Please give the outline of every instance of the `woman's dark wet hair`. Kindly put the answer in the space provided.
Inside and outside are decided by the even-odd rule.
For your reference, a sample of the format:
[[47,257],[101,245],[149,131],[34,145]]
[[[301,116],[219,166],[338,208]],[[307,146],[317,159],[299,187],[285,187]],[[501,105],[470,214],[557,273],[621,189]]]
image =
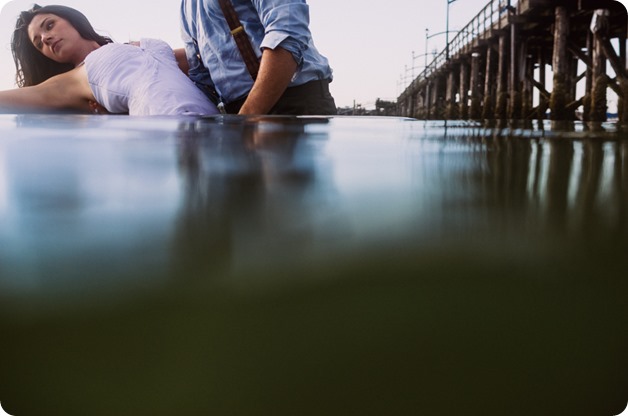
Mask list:
[[36,85],[54,76],[68,71],[74,68],[74,65],[59,63],[43,55],[32,43],[28,34],[28,26],[37,14],[53,14],[66,20],[76,29],[82,38],[95,41],[102,46],[113,41],[109,38],[98,34],[84,15],[77,10],[66,6],[56,5],[40,6],[35,4],[32,9],[22,12],[17,20],[11,43],[13,57],[16,67],[16,84],[20,87]]

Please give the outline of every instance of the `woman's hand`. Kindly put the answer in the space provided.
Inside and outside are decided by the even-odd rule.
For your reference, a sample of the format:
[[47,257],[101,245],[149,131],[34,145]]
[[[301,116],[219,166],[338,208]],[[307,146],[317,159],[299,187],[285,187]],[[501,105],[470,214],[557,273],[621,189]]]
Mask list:
[[94,114],[98,115],[105,114],[109,114],[109,113],[106,108],[101,105],[95,101],[91,100],[88,101],[88,106],[91,113]]

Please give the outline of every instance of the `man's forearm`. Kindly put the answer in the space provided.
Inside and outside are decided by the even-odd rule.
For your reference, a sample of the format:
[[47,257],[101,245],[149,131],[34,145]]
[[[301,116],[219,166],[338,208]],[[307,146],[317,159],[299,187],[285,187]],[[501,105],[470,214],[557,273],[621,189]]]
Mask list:
[[291,53],[280,47],[273,50],[269,49],[264,50],[261,61],[258,76],[248,97],[240,110],[239,114],[267,114],[277,102],[288,86],[297,68],[297,65]]

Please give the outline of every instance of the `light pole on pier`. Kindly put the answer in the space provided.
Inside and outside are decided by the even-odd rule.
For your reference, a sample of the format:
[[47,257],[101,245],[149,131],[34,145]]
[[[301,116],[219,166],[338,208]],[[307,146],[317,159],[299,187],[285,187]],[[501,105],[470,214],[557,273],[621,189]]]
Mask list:
[[[432,54],[428,53],[420,54],[416,55],[414,51],[412,51],[412,65],[411,69],[412,77],[413,80],[419,75],[422,73],[420,71],[417,75],[414,70],[418,68],[422,68],[425,70],[427,67],[427,57]],[[420,65],[416,66],[415,64],[415,60],[424,57],[425,57],[425,65]],[[406,70],[407,72],[407,67]]]
[[415,61],[416,57],[415,55],[415,51],[412,51],[412,80],[416,79],[415,78],[415,71],[414,73],[415,67]]
[[455,1],[457,0],[447,0],[447,4],[446,23],[446,32],[445,30],[446,36],[446,59],[448,62],[449,58],[449,5]]
[[[421,54],[415,54],[415,51],[412,51],[412,67],[410,68],[411,72],[412,79],[414,80],[416,76],[420,74],[415,73],[415,69],[420,68],[427,68],[427,58],[430,54],[426,52],[427,53]],[[420,66],[415,65],[415,60],[424,57],[425,57],[425,65],[418,65]],[[406,67],[406,73],[408,70],[406,65]]]
[[[430,35],[428,30],[430,29],[426,28],[426,38],[425,42],[426,54],[425,62],[426,62],[425,66],[427,67],[427,55],[429,55],[428,50],[428,40],[432,38],[440,35],[447,34],[448,36],[449,30],[436,33]],[[435,57],[437,53],[436,49],[433,53]],[[448,44],[448,39],[447,42]]]
[[427,27],[425,30],[425,68],[427,68],[428,62],[427,58],[429,50],[428,49],[429,30]]

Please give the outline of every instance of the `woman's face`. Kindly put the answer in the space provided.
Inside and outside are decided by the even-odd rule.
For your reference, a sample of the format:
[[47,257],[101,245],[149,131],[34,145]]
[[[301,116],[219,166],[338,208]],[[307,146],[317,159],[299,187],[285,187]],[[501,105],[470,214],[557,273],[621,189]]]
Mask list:
[[28,32],[29,38],[35,47],[45,56],[59,63],[71,63],[78,65],[84,58],[84,56],[78,58],[80,46],[85,41],[74,27],[66,20],[54,14],[37,14],[28,26]]

